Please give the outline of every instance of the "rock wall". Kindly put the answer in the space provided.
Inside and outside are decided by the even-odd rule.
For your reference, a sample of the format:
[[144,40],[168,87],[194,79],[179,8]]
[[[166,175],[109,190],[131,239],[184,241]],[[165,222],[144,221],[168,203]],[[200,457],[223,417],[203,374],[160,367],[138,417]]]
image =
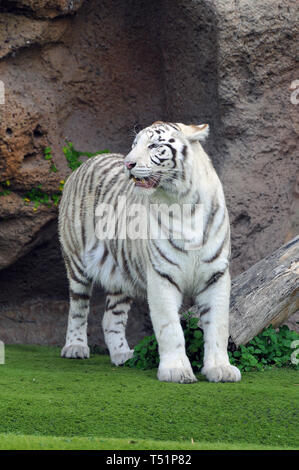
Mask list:
[[[46,192],[56,191],[60,180],[67,177],[69,170],[61,149],[66,139],[74,142],[76,148],[93,152],[106,148],[112,151],[126,153],[130,147],[135,128],[143,127],[157,120],[192,123],[210,122],[211,134],[207,147],[223,183],[232,224],[232,275],[238,274],[298,233],[298,134],[299,130],[298,107],[291,102],[291,85],[296,79],[296,58],[298,38],[298,25],[296,21],[296,0],[253,2],[249,0],[167,0],[163,2],[140,0],[91,1],[43,0],[0,0],[0,79],[5,85],[5,103],[0,105],[0,193],[9,190],[10,194],[0,197],[0,336],[7,342],[36,342],[62,344],[67,314],[67,290],[65,273],[58,246],[56,224],[57,208],[41,205],[35,211],[33,204],[24,202],[25,192],[39,186]],[[151,329],[145,307],[139,305],[131,321],[131,339],[133,343]],[[94,299],[92,311],[97,312],[90,328],[91,344],[102,344],[99,326],[104,296],[99,292]],[[57,172],[51,172],[49,162],[44,159],[43,149],[50,145]]]

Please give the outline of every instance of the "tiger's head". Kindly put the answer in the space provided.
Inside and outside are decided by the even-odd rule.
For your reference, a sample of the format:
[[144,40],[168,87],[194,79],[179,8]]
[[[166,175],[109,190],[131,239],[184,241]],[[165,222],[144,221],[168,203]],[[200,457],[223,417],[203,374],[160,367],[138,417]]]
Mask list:
[[207,124],[201,125],[186,125],[179,123],[170,123],[158,121],[150,126],[140,131],[135,138],[131,150],[125,158],[124,161],[126,171],[129,177],[134,183],[135,187],[150,194],[159,188],[172,192],[179,192],[186,184],[186,174],[192,172],[193,160],[194,146],[205,140],[209,132],[209,127]]

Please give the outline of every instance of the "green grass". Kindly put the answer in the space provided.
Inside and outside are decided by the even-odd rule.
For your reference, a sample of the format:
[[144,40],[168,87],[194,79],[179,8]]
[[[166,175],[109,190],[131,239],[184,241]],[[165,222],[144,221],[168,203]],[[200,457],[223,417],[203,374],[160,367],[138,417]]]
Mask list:
[[184,385],[158,382],[155,370],[142,371],[134,369],[113,367],[106,355],[94,355],[88,360],[69,360],[60,358],[60,350],[56,348],[32,346],[6,346],[6,364],[0,366],[0,449],[96,449],[239,449],[298,448],[299,441],[298,420],[298,411],[299,376],[298,371],[286,368],[259,372],[247,372],[240,383],[213,384],[205,381],[204,377],[198,375],[199,383]]
[[[83,437],[62,437],[25,435],[5,434],[0,434],[0,450],[95,450],[281,450],[281,447],[268,446],[244,443],[211,442],[171,441],[163,441],[140,439],[127,439]],[[285,448],[282,450],[295,450],[292,448]]]

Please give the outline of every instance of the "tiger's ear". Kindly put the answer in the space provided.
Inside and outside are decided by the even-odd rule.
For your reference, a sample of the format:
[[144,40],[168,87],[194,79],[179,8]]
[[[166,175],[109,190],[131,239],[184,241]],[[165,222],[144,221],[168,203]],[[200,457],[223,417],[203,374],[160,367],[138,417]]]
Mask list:
[[209,126],[208,124],[198,125],[185,125],[180,123],[176,124],[180,127],[181,131],[189,141],[203,141],[208,137],[209,133]]

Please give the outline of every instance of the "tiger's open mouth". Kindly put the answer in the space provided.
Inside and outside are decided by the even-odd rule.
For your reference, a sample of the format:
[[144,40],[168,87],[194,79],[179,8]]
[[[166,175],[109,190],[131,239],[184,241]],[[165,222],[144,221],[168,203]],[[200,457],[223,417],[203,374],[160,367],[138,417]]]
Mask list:
[[130,178],[130,179],[133,179],[135,186],[141,187],[146,189],[155,188],[159,185],[160,179],[160,177],[158,176],[153,176],[141,178],[138,178],[134,176],[131,173]]

